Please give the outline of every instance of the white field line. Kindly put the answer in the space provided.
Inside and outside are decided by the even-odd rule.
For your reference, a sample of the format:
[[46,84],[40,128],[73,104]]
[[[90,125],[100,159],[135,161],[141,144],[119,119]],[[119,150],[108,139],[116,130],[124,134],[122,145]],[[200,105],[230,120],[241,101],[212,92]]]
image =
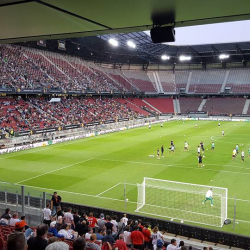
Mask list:
[[121,182],[117,184],[102,192],[96,195],[97,197],[104,193],[105,193],[112,189],[121,184]]
[[[187,165],[196,165],[194,164],[174,164],[168,165],[164,164],[150,163],[145,162],[131,161],[115,160],[111,159],[107,159],[93,158],[96,160],[110,161],[119,162],[130,163],[135,164],[139,164],[161,166],[169,167],[180,168],[184,168],[184,167],[188,169],[193,169],[201,171],[210,171],[217,172],[230,173],[235,174],[250,175],[250,173],[239,172],[224,170],[219,170],[211,169],[204,167],[205,168],[191,167],[187,167]],[[229,166],[231,165],[210,164],[206,164],[208,165]],[[240,168],[242,167],[231,166],[231,167]]]
[[42,174],[36,176],[20,181],[14,184],[20,184],[27,181],[43,176],[57,171],[71,167],[79,164],[82,163],[92,160],[92,158],[85,160],[72,164],[56,169]]
[[[57,192],[70,194],[84,196],[96,198],[105,199],[115,201],[119,201],[124,202],[124,200],[117,199],[113,198],[105,197],[94,195],[86,194],[82,193],[72,192],[63,190],[59,190],[57,189],[56,188]],[[35,186],[25,185],[23,186],[27,187],[44,190],[55,191],[55,190],[56,189],[45,188]],[[132,203],[137,204],[137,202],[127,201],[128,203]]]

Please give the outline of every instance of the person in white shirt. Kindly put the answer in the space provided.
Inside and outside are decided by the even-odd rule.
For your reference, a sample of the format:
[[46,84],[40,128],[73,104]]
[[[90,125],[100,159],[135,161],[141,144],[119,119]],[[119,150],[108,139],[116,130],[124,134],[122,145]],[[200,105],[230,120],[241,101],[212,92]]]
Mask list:
[[74,231],[70,229],[70,224],[63,224],[60,231],[59,230],[58,234],[63,235],[64,238],[67,239],[74,239]]
[[171,239],[171,245],[170,243],[167,247],[167,250],[177,250],[178,249],[177,244],[177,243],[176,239]]
[[210,200],[211,204],[211,207],[215,206],[213,204],[213,197],[212,188],[211,188],[206,192],[206,195],[205,199],[202,204],[206,204],[204,203],[208,200]]
[[201,149],[199,145],[197,148],[197,153],[199,156],[200,152]]
[[89,227],[88,230],[89,231],[85,234],[85,238],[86,240],[90,240],[90,238],[93,233],[93,228]]
[[15,223],[20,221],[20,219],[18,219],[18,214],[16,213],[14,213],[12,218],[11,218],[9,223],[11,223],[8,225],[13,226],[15,226]]
[[72,212],[72,208],[71,207],[67,209],[69,210],[64,214],[64,221],[66,224],[70,224],[74,227],[73,228],[75,227],[74,222],[74,220]]
[[51,204],[47,203],[46,208],[45,207],[43,211],[44,217],[43,223],[48,225],[49,226],[50,226],[51,220],[51,212],[50,205]]
[[116,234],[117,236],[118,230],[118,224],[116,220],[117,220],[117,216],[116,215],[112,216],[111,224],[112,223],[113,224],[112,233],[113,238]]
[[126,227],[127,225],[128,219],[126,214],[124,214],[124,218],[123,216],[122,220]]
[[156,250],[157,246],[157,240],[159,239],[163,239],[163,237],[159,230],[157,226],[155,226],[152,231],[151,235],[152,241],[153,249]]
[[242,149],[241,154],[241,159],[243,163],[244,161],[244,151]]
[[132,242],[131,238],[131,234],[129,226],[126,226],[125,230],[124,231],[124,241],[129,249],[130,247],[131,249]]

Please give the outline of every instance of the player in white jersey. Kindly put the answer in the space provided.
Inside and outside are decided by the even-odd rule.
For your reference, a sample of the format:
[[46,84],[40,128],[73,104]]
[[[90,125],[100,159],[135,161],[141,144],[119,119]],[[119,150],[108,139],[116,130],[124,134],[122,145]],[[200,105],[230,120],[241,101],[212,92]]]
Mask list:
[[189,145],[185,140],[184,146],[184,150],[182,151],[189,151]]
[[205,204],[207,200],[210,200],[212,208],[214,206],[213,203],[213,195],[212,188],[211,188],[206,192],[205,199],[202,204]]
[[244,161],[244,151],[242,149],[241,154],[241,159],[243,163]]
[[224,130],[222,130],[222,131],[222,135],[224,138],[225,134]]
[[199,145],[197,148],[197,154],[199,155],[201,151],[201,149]]

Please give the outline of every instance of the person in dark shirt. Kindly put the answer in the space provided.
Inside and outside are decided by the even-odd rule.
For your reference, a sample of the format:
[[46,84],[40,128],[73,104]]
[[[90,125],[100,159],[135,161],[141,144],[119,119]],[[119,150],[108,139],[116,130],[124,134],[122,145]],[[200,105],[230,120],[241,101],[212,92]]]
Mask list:
[[108,216],[106,217],[107,221],[105,224],[106,230],[111,230],[112,232],[113,227],[113,223],[111,223],[111,218],[112,217]]
[[77,223],[75,227],[75,231],[78,232],[79,237],[80,236],[85,235],[88,231],[88,225],[87,227],[86,222],[85,220],[81,218],[79,222]]
[[10,213],[10,209],[8,208],[7,207],[4,214],[2,214],[1,219],[3,218],[6,219],[10,219],[11,217]]
[[27,241],[28,247],[29,250],[45,250],[45,249],[47,245],[48,244],[46,239],[48,231],[48,225],[43,224],[37,227],[37,235],[36,237],[32,237]]
[[73,217],[75,226],[80,220],[80,216],[78,215],[78,211],[73,211]]
[[110,243],[112,246],[115,242],[115,241],[113,237],[112,236],[112,230],[108,229],[107,231],[107,235],[105,236],[104,237],[102,241],[104,242],[102,243],[106,242]]

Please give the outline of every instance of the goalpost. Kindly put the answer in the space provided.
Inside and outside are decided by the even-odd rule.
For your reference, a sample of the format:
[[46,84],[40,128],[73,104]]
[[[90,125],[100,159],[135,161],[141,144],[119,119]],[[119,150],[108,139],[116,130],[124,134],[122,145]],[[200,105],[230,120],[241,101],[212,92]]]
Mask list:
[[[142,184],[137,184],[138,190],[137,208],[136,211],[141,213],[180,220],[201,224],[219,227],[223,226],[224,222],[227,218],[227,200],[228,192],[227,188],[216,187],[203,185],[199,185],[187,183],[171,181],[158,179],[148,178],[145,177]],[[209,200],[204,204],[202,204],[205,198],[206,192],[212,187],[214,208],[212,207]]]

